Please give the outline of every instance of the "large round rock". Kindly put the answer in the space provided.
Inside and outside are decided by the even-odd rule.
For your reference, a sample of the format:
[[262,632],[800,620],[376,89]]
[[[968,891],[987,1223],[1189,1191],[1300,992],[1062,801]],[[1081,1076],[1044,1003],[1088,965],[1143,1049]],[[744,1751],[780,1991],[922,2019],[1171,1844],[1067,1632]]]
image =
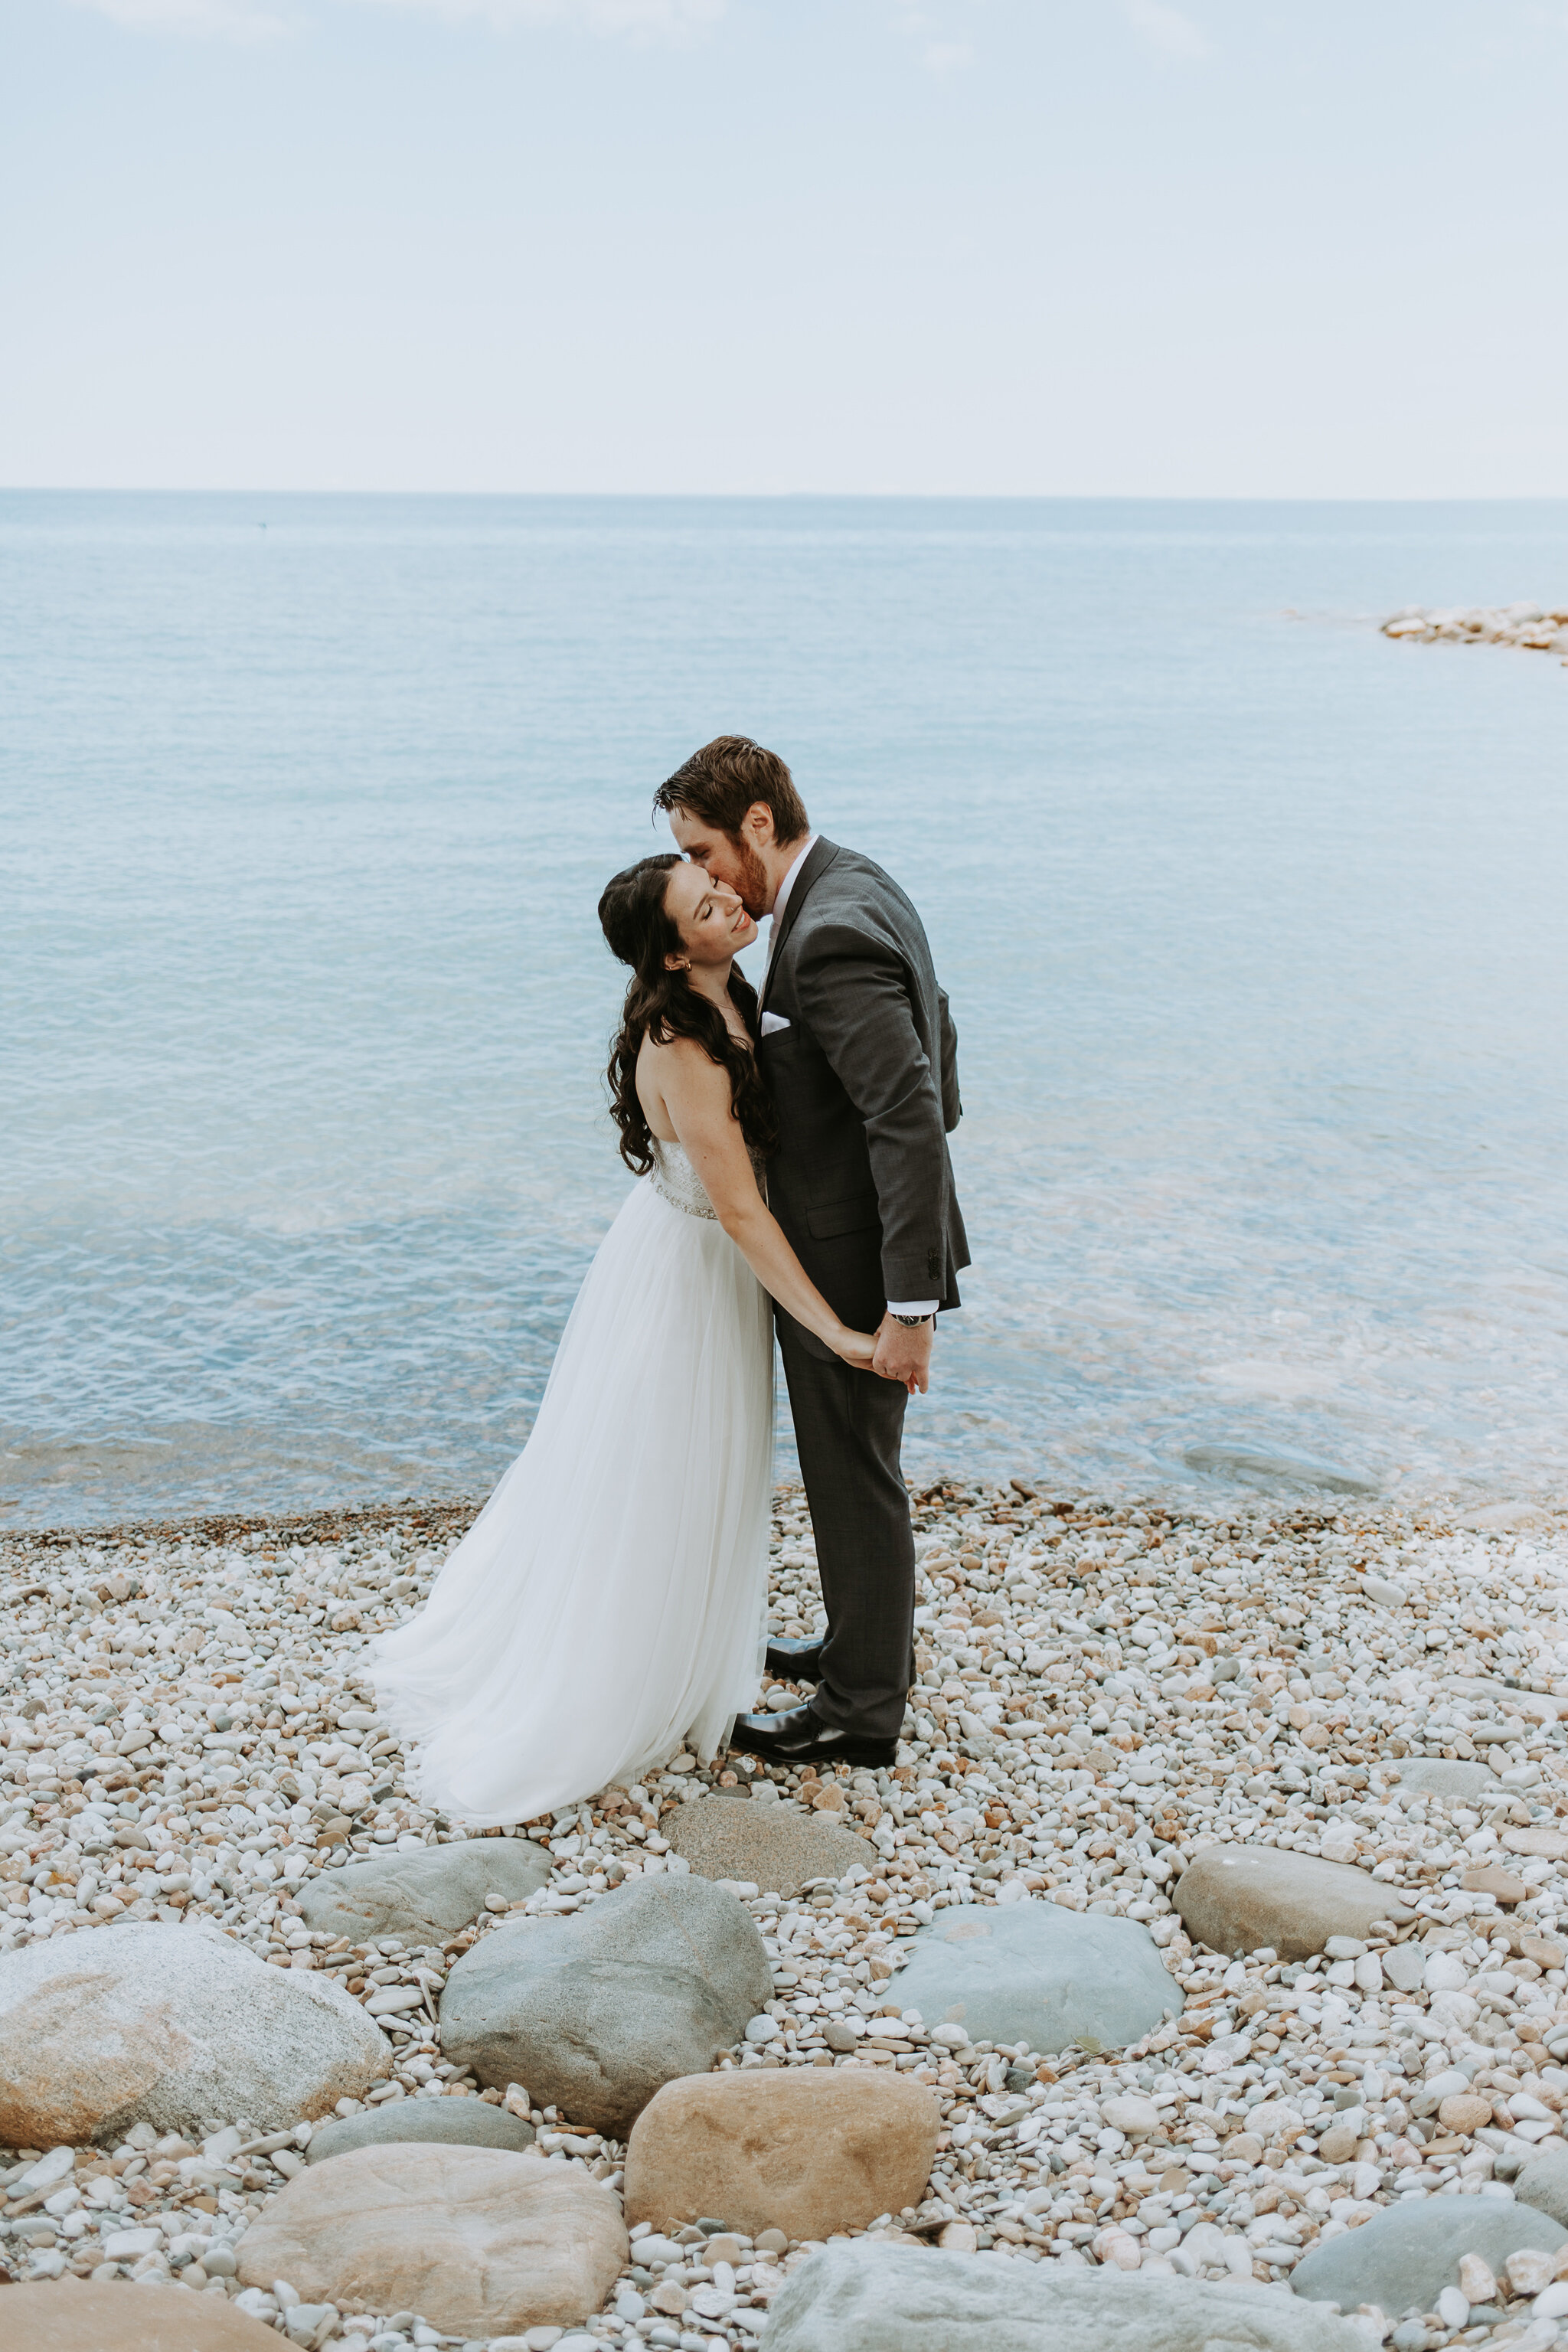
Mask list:
[[341,2310],[415,2310],[442,2331],[468,2338],[516,2334],[536,2326],[571,2327],[597,2311],[628,2254],[626,2228],[613,2196],[577,2168],[550,2165],[535,2155],[405,2143],[355,2151],[296,2175],[247,2232],[237,2247],[241,2283],[267,2289],[282,2277],[309,2303],[331,2302]]
[[6,2352],[279,2352],[279,2339],[268,2325],[229,2307],[223,2297],[195,2294],[184,2288],[121,2282],[79,2282],[73,2279],[64,2287],[54,2282],[5,2286],[0,2293],[0,2343]]
[[1447,1804],[1467,1804],[1480,1795],[1499,1793],[1499,1779],[1489,1765],[1451,1759],[1409,1757],[1384,1768],[1403,1790],[1436,1797]]
[[915,1937],[912,1958],[896,1980],[900,2006],[919,2010],[927,2027],[949,2021],[964,2026],[972,2040],[1025,2045],[1046,2053],[1074,2044],[1088,2051],[1125,2047],[1181,2011],[1184,1998],[1144,1927],[1134,1922],[1102,1915],[1081,1915],[1047,1902],[1026,1901],[1011,1906],[965,1906],[945,1910]]
[[1219,1843],[1198,1852],[1177,1883],[1174,1905],[1193,1938],[1223,1954],[1239,1955],[1269,1946],[1282,1961],[1299,1961],[1321,1951],[1332,1935],[1363,1939],[1379,1919],[1403,1924],[1415,1915],[1392,1889],[1356,1867],[1289,1851]]
[[439,1943],[474,1919],[486,1906],[486,1895],[500,1895],[508,1904],[522,1902],[550,1879],[551,1857],[530,1839],[474,1838],[416,1852],[395,1852],[322,1873],[301,1891],[300,1909],[312,1930],[362,1941],[384,1935],[396,1934],[412,1943]]
[[662,2085],[680,2075],[708,2072],[773,1994],[771,1969],[757,1926],[735,1895],[694,1875],[659,1874],[616,1891],[571,1918],[522,1920],[491,1932],[452,1969],[439,2006],[443,2049],[486,2084],[525,2084],[538,2105],[555,2104],[566,2116],[624,2139],[642,2108]]
[[413,2143],[494,2147],[519,2153],[534,2145],[535,2126],[504,2109],[474,2097],[435,2099],[402,2098],[360,2114],[329,2121],[313,2131],[307,2151],[307,2163],[317,2164],[363,2147]]
[[120,2137],[135,2122],[200,2137],[205,2118],[243,2116],[265,2132],[321,2116],[391,2071],[392,2046],[357,2002],[321,1974],[273,1969],[215,1928],[134,1923],[56,1939],[0,1958],[0,2144],[43,2147]]
[[806,1812],[792,1803],[765,1804],[723,1797],[710,1797],[679,1806],[669,1832],[671,1844],[704,1877],[749,1883],[785,1897],[797,1895],[812,1878],[839,1879],[852,1867],[875,1867],[879,1858],[871,1843],[818,1812]]
[[822,2239],[919,2203],[925,2196],[940,2126],[940,2109],[929,2090],[890,2071],[856,2067],[824,2071],[804,2068],[735,2071],[689,2077],[665,2085],[643,2111],[630,2135],[625,2172],[625,2208],[627,2223],[690,2223],[710,2215],[752,2236],[775,2226],[795,2240]]
[[1216,2343],[1237,2352],[1366,2352],[1367,2335],[1352,2324],[1268,2288],[1230,2281],[1223,2285],[1098,2270],[882,2245],[865,2240],[825,2248],[800,2266],[774,2299],[763,2339],[763,2352],[1202,2352]]
[[1526,2165],[1514,2182],[1514,2196],[1521,2202],[1544,2213],[1560,2223],[1568,2223],[1568,2147],[1560,2140],[1543,2149]]
[[1457,2284],[1459,2261],[1467,2252],[1479,2255],[1495,2272],[1501,2273],[1509,2254],[1529,2247],[1554,2252],[1568,2242],[1568,2232],[1546,2214],[1515,2202],[1487,2197],[1405,2200],[1373,2215],[1363,2225],[1312,2248],[1294,2269],[1289,2282],[1297,2296],[1337,2304],[1347,2312],[1368,2301],[1394,2316],[1415,2305],[1423,2312],[1432,2308],[1444,2287]]

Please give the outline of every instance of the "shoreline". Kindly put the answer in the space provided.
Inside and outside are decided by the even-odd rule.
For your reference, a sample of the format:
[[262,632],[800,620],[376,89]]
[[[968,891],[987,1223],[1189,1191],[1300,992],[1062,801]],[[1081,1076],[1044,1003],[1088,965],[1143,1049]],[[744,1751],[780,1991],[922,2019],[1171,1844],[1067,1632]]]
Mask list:
[[[1110,1497],[1087,1487],[1054,1487],[1048,1478],[1028,1475],[966,1478],[952,1471],[905,1478],[916,1516],[922,1497],[950,1489],[1037,1501],[1047,1513],[1096,1512],[1121,1518],[1153,1511],[1195,1524],[1236,1518],[1290,1520],[1306,1514],[1325,1524],[1342,1520],[1374,1525],[1384,1519],[1421,1531],[1505,1532],[1568,1520],[1568,1495],[1516,1495],[1485,1503],[1455,1490],[1404,1497],[1303,1486],[1272,1491],[1240,1484],[1206,1496],[1188,1486]],[[275,1510],[264,1507],[189,1511],[157,1517],[38,1526],[0,1525],[0,1553],[34,1546],[51,1550],[197,1540],[217,1545],[246,1535],[266,1533],[300,1544],[319,1543],[401,1527],[437,1537],[462,1533],[483,1508],[489,1495],[443,1496],[323,1505],[295,1510]],[[801,1481],[796,1477],[775,1480],[774,1497],[802,1494]]]
[[320,1542],[348,1535],[405,1526],[437,1533],[462,1532],[484,1507],[485,1496],[404,1498],[395,1501],[321,1506],[300,1512],[273,1512],[263,1509],[198,1512],[154,1519],[132,1519],[79,1526],[73,1523],[40,1528],[0,1528],[0,1548],[35,1542],[52,1549],[80,1546],[198,1539],[219,1544],[237,1536],[268,1531],[297,1542]]

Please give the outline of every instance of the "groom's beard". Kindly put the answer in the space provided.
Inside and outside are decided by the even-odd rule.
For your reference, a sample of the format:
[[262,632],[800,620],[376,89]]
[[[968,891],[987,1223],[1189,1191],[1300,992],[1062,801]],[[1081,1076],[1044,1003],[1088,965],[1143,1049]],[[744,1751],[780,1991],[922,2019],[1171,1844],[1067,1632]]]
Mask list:
[[738,878],[732,884],[748,913],[755,920],[761,920],[769,911],[769,887],[766,868],[754,849],[744,839],[735,839],[733,845],[739,867]]

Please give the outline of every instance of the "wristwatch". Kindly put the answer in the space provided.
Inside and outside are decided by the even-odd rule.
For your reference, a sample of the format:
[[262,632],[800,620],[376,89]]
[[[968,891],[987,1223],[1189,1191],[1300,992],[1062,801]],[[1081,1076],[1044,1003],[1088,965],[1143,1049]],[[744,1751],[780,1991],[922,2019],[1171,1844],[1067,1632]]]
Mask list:
[[919,1328],[934,1320],[931,1314],[916,1315],[901,1314],[890,1311],[892,1320],[906,1328]]

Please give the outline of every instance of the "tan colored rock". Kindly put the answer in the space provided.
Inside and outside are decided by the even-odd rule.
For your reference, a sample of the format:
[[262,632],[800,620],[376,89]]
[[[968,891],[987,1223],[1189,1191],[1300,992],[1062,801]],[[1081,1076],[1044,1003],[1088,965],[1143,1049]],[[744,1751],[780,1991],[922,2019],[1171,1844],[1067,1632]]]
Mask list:
[[0,2145],[47,2147],[118,2137],[137,2121],[200,2137],[204,2117],[243,2116],[265,2132],[329,2113],[342,2096],[358,2096],[391,2068],[392,2045],[358,2003],[323,1974],[271,1969],[233,1939],[210,1927],[130,1923],[56,1938],[0,1958]]
[[790,1804],[763,1804],[716,1795],[679,1806],[668,1832],[673,1849],[689,1861],[694,1873],[710,1879],[731,1879],[787,1897],[797,1894],[813,1878],[838,1878],[854,1866],[873,1870],[879,1861],[874,1847],[821,1811],[807,1814]]
[[184,2288],[148,2286],[128,2281],[98,2283],[69,2280],[0,2287],[0,2344],[6,2352],[279,2352],[280,2339],[268,2325],[232,2309],[220,2296],[199,2294]]
[[1526,2247],[1510,2253],[1506,2259],[1505,2267],[1510,2285],[1517,2295],[1532,2297],[1543,2292],[1555,2276],[1555,2254],[1550,2252]]
[[1461,2257],[1458,2267],[1458,2284],[1460,2291],[1472,2305],[1495,2303],[1498,2293],[1498,2282],[1493,2269],[1480,2255],[1467,2252]]
[[682,2078],[661,2088],[638,2118],[627,2145],[624,2201],[629,2226],[718,2217],[747,2235],[775,2224],[794,2239],[820,2239],[920,2202],[926,2193],[940,2124],[938,2103],[926,2089],[892,2072],[856,2067],[827,2071],[792,2069],[733,2072]]
[[1223,2159],[1229,2162],[1254,2166],[1261,2161],[1264,2151],[1264,2141],[1254,2133],[1234,2133],[1224,2142]]
[[1442,2100],[1437,2110],[1438,2120],[1447,2130],[1468,2136],[1492,2123],[1492,2105],[1489,2100],[1478,2095],[1455,2095]]
[[1323,2134],[1318,2144],[1318,2154],[1325,2164],[1342,2164],[1350,2162],[1354,2158],[1358,2143],[1357,2135],[1353,2127],[1343,2125],[1334,2125]]
[[1508,1851],[1525,1856],[1560,1861],[1568,1860],[1568,1836],[1559,1831],[1536,1826],[1503,1830],[1501,1843]]
[[300,2172],[274,2198],[238,2244],[241,2283],[269,2288],[274,2278],[287,2278],[306,2302],[332,2302],[342,2310],[416,2310],[442,2331],[479,2337],[519,2333],[534,2326],[573,2326],[598,2310],[627,2255],[627,2234],[611,2195],[594,2182],[533,2155],[423,2143],[363,2147]]
[[1504,1906],[1510,1907],[1527,1899],[1531,1891],[1527,1883],[1495,1864],[1479,1864],[1465,1870],[1460,1885],[1465,1892],[1486,1894]]
[[1288,1851],[1218,1844],[1198,1852],[1177,1882],[1173,1903],[1192,1937],[1216,1951],[1236,1955],[1271,1946],[1283,1962],[1300,1960],[1321,1950],[1330,1937],[1339,1934],[1364,1940],[1375,1921],[1385,1919],[1402,1924],[1415,1916],[1392,1890],[1359,1868]]

